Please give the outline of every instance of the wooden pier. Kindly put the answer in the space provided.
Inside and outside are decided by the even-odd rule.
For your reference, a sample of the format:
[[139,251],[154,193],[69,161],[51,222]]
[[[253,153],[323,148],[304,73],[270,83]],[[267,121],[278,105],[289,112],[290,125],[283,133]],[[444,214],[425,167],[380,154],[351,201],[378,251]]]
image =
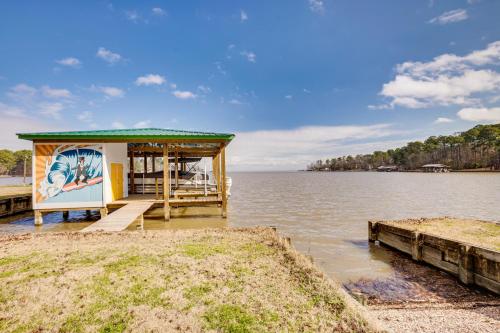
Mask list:
[[0,189],[0,217],[5,217],[24,212],[31,211],[32,207],[32,202],[31,187],[19,186],[2,186]]
[[141,222],[141,227],[143,224],[143,214],[154,205],[154,201],[133,201],[128,203],[124,206],[87,227],[81,230],[81,232],[87,232],[104,231],[106,232],[121,231],[125,230],[128,226],[139,218]]

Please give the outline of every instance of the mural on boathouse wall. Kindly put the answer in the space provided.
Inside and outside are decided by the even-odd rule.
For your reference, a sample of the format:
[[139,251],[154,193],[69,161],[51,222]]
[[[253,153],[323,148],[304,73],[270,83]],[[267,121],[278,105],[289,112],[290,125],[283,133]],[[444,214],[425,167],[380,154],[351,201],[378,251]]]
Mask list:
[[39,209],[48,208],[100,207],[103,205],[103,160],[102,145],[97,144],[35,144],[35,208]]

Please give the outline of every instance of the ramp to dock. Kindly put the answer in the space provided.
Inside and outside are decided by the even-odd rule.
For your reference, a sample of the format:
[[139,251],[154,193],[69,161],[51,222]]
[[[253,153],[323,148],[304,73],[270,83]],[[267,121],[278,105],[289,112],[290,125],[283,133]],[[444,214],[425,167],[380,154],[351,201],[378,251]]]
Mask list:
[[149,209],[153,206],[154,202],[150,201],[134,201],[129,203],[85,228],[80,231],[83,232],[104,231],[107,232],[114,231],[120,231],[124,230],[133,222],[142,215]]

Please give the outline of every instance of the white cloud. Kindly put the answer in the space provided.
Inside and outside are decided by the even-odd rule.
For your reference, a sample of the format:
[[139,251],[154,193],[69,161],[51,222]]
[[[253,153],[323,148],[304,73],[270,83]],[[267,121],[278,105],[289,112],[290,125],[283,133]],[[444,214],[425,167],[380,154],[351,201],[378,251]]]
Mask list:
[[[390,143],[372,142],[376,139],[385,138],[398,133],[387,124],[378,124],[365,126],[309,126],[286,130],[265,130],[236,133],[235,139],[228,147],[228,153],[229,163],[233,169],[237,168],[243,170],[260,170],[267,169],[286,170],[303,168],[312,161],[322,158],[344,154],[366,153],[384,147],[389,148],[395,146],[394,142]],[[360,140],[371,142],[359,143]]]
[[311,91],[305,88],[303,90],[304,93],[310,94],[311,92]]
[[[410,108],[425,108],[434,106],[465,105],[480,105],[483,97],[492,97],[487,95],[496,94],[500,89],[500,73],[492,69],[500,63],[500,40],[489,45],[484,49],[474,51],[464,56],[460,56],[453,54],[443,54],[428,62],[405,62],[396,66],[396,75],[393,80],[383,85],[380,95],[390,99],[386,106],[392,107],[399,106]],[[371,108],[386,108],[382,106],[371,106]]]
[[37,89],[26,84],[22,83],[10,88],[8,92],[6,93],[8,97],[13,98],[11,99],[22,101],[26,101],[31,99],[36,95],[38,91]]
[[56,63],[61,64],[59,65],[66,66],[76,68],[80,67],[82,63],[81,62],[79,59],[72,57],[69,57],[57,60],[56,59]]
[[240,54],[245,57],[246,57],[249,62],[255,63],[256,61],[256,54],[252,52],[246,51],[242,51]]
[[52,103],[47,102],[43,102],[38,105],[39,110],[40,114],[45,115],[43,116],[49,117],[55,119],[60,119],[61,117],[60,113],[64,108],[63,104],[58,102]]
[[176,89],[177,87],[178,86],[174,83],[171,83],[170,86],[171,89]]
[[135,82],[135,84],[139,86],[143,85],[147,86],[152,85],[161,85],[166,82],[166,80],[163,76],[156,74],[149,74],[147,75],[138,77]]
[[136,128],[146,128],[151,126],[151,121],[149,120],[142,120],[144,121],[140,121],[136,123],[135,123],[133,127]]
[[2,121],[4,116],[21,118],[26,117],[26,111],[22,108],[15,106],[11,106],[0,102],[0,113],[2,116]]
[[69,90],[65,89],[58,89],[50,88],[50,86],[42,86],[41,90],[45,97],[52,98],[71,98],[72,96],[71,92]]
[[199,92],[200,91],[203,94],[208,94],[212,92],[211,88],[207,86],[201,85],[200,84],[197,88]]
[[479,3],[481,0],[467,0],[467,3],[472,5],[473,4]]
[[449,118],[443,117],[439,117],[433,122],[436,124],[449,123],[453,122],[453,120]]
[[28,117],[23,118],[21,122],[18,116],[3,115],[0,122],[0,141],[2,145],[2,148],[13,149],[15,150],[20,149],[31,149],[32,145],[30,141],[18,139],[16,133],[38,132],[62,130],[54,126],[52,121],[47,123],[43,121],[38,117],[35,119]]
[[444,13],[437,17],[433,18],[428,22],[431,23],[435,23],[443,25],[446,24],[453,23],[465,20],[468,18],[467,10],[463,9],[456,9]]
[[240,101],[236,99],[232,99],[228,101],[229,104],[236,105],[240,105],[244,104]]
[[124,96],[125,94],[125,93],[122,89],[108,86],[109,87],[99,87],[100,91],[110,98],[120,98]]
[[324,5],[324,1],[320,0],[308,0],[309,8],[312,12],[319,13],[324,13],[325,9]]
[[135,23],[137,23],[140,19],[141,21],[141,16],[139,15],[137,11],[133,10],[129,10],[131,11],[125,11],[125,17],[129,20]]
[[152,12],[154,15],[161,16],[165,16],[167,14],[165,10],[159,7],[154,7],[153,9],[152,7]]
[[117,121],[113,121],[115,122],[112,122],[111,127],[115,129],[124,129],[125,127],[125,125],[121,122]]
[[241,10],[240,13],[240,21],[243,22],[247,20],[248,20],[248,16],[246,12],[243,10]]
[[113,53],[113,52],[100,46],[96,54],[97,57],[102,59],[110,64],[113,64],[118,62],[122,60],[123,59],[121,55],[117,53]]
[[88,111],[84,111],[77,115],[77,119],[84,122],[91,122],[93,120],[93,116],[92,112]]
[[492,108],[464,108],[460,110],[457,114],[461,119],[469,121],[478,122],[500,122],[500,107],[494,107]]
[[288,99],[290,100],[294,97],[292,95],[287,95],[286,94],[285,99]]
[[175,90],[175,91],[171,93],[176,97],[180,99],[193,99],[197,97],[198,96],[189,91],[183,91]]

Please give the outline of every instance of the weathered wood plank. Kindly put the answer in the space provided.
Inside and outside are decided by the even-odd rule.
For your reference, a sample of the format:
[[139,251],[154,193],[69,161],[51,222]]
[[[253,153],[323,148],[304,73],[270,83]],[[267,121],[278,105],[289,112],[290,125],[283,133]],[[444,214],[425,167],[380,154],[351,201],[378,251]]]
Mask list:
[[131,202],[123,207],[104,217],[87,227],[81,230],[81,232],[85,232],[104,231],[108,232],[115,231],[120,231],[124,230],[132,223],[138,218],[142,216],[154,203],[150,201],[138,201],[134,202]]
[[387,245],[395,248],[401,251],[411,255],[412,253],[411,239],[410,238],[402,237],[402,236],[389,233],[382,231],[381,230],[378,234],[378,240],[383,243]]

